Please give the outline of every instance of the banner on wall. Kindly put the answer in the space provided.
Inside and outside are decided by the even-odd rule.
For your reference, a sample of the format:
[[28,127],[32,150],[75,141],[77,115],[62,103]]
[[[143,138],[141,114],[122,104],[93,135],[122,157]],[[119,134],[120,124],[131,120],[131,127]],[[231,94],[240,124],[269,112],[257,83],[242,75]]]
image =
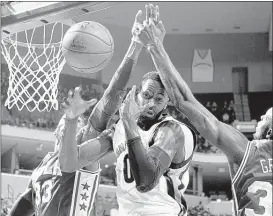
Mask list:
[[211,49],[205,49],[207,50],[201,49],[203,50],[195,49],[194,52],[192,64],[192,82],[213,82],[214,68],[213,60],[212,58]]

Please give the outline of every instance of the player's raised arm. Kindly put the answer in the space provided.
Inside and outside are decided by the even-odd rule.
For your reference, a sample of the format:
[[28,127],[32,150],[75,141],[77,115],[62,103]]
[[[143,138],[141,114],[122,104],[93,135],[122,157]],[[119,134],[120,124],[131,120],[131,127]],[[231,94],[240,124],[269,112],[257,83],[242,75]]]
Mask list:
[[212,114],[195,98],[186,82],[184,80],[171,61],[163,45],[163,38],[165,34],[165,30],[161,21],[155,23],[159,12],[158,9],[152,6],[150,14],[157,14],[153,17],[150,17],[148,23],[146,23],[145,28],[140,32],[139,38],[148,49],[155,65],[160,74],[163,83],[170,98],[178,110],[185,114],[196,128],[203,136],[206,139],[212,144],[218,147],[231,158],[233,162],[240,164],[243,157],[247,142],[248,142],[247,138],[241,133],[232,127],[221,122]]
[[88,108],[96,103],[96,100],[84,101],[81,98],[81,88],[77,87],[74,92],[70,91],[65,105],[63,105],[65,108],[65,114],[66,114],[62,120],[64,125],[60,124],[61,128],[59,131],[60,146],[59,149],[59,160],[60,166],[62,171],[67,172],[73,172],[92,163],[92,162],[96,161],[106,154],[112,150],[112,143],[111,138],[108,137],[109,133],[102,133],[101,136],[91,140],[86,141],[82,145],[78,145],[77,137],[76,136],[77,130],[78,116],[85,112]]
[[137,33],[142,25],[140,21],[142,13],[143,12],[139,10],[135,18],[134,24],[132,30],[132,37],[130,45],[126,54],[125,55],[123,60],[113,76],[110,82],[101,99],[97,104],[93,110],[88,120],[88,124],[89,128],[86,130],[88,131],[93,128],[96,131],[101,132],[106,129],[107,125],[111,118],[113,114],[115,114],[119,108],[123,99],[126,94],[126,86],[129,80],[131,74],[137,62],[138,58],[143,46],[138,40]]

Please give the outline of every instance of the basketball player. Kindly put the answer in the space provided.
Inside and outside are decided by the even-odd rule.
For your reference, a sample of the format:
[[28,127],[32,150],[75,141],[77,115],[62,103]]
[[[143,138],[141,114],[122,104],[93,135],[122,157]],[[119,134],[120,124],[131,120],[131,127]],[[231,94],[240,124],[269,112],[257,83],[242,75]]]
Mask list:
[[[60,153],[73,161],[70,168],[74,171],[93,162],[98,160],[113,150],[117,158],[116,172],[117,176],[117,197],[120,215],[177,215],[184,214],[187,210],[187,206],[183,194],[188,184],[188,170],[193,154],[195,143],[194,132],[185,125],[177,121],[167,114],[165,109],[168,103],[168,97],[157,72],[148,72],[142,79],[136,91],[135,85],[131,92],[127,95],[126,99],[120,109],[120,119],[116,124],[113,136],[107,132],[97,139],[89,140],[77,146],[75,142],[76,130],[76,124],[71,121],[67,122],[67,131]],[[73,97],[68,98],[69,104],[66,109],[66,113],[70,114],[76,112],[76,104],[80,103],[79,90],[76,87]],[[78,115],[71,115],[72,120]]]
[[[89,206],[83,203],[76,207],[71,203],[72,199],[73,189],[77,191],[81,189],[91,190],[98,188],[98,177],[99,167],[98,163],[92,163],[88,179],[95,179],[87,185],[86,184],[84,189],[75,177],[75,169],[72,173],[70,166],[73,166],[73,161],[63,156],[59,157],[59,147],[67,130],[64,122],[69,121],[67,116],[64,116],[57,127],[56,134],[57,138],[55,152],[47,154],[41,163],[32,174],[30,184],[26,190],[17,200],[13,206],[10,215],[13,216],[23,216],[36,214],[34,216],[68,216],[71,205],[74,210],[70,214],[70,216],[83,215],[90,216],[86,213],[92,208],[91,201],[94,197],[89,197],[85,194],[74,194],[85,200],[89,199]],[[138,26],[138,13],[132,31],[133,37],[128,50],[121,64],[115,73],[110,83],[103,96],[94,109],[89,118],[87,125],[80,130],[77,136],[77,143],[79,144],[88,139],[97,137],[106,127],[112,116],[119,108],[126,93],[125,88],[143,45],[137,42],[136,33]],[[94,104],[95,99],[87,102],[83,102],[76,111],[81,113]],[[82,171],[81,175],[86,175],[86,171]],[[61,170],[59,163],[64,164]],[[71,96],[72,92],[71,90],[68,95]],[[91,196],[95,196],[94,192]]]
[[202,135],[206,139],[225,153],[229,162],[232,179],[232,188],[234,195],[236,213],[240,216],[257,216],[259,215],[268,216],[272,215],[272,140],[273,136],[272,131],[272,107],[261,117],[261,121],[258,124],[254,136],[254,140],[250,142],[243,134],[231,126],[221,122],[200,103],[194,97],[188,86],[174,66],[164,48],[162,39],[165,34],[165,30],[163,24],[157,25],[154,18],[158,15],[154,6],[150,6],[151,14],[157,14],[149,18],[149,23],[145,23],[145,27],[141,31],[139,35],[139,39],[148,49],[156,67],[160,74],[162,81],[171,100],[177,109],[187,116],[191,122]]

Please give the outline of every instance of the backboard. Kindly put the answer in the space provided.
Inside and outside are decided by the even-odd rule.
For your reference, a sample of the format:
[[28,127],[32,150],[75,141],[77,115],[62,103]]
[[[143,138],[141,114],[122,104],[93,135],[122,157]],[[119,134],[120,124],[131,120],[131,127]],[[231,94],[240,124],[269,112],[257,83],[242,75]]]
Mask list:
[[41,2],[37,1],[33,2],[1,2],[1,37],[4,38],[8,37],[15,33],[30,29],[36,28],[47,24],[54,23],[58,21],[64,21],[71,20],[73,17],[77,17],[88,13],[92,13],[103,10],[107,9],[119,3],[117,2],[81,2],[83,1],[75,2]]

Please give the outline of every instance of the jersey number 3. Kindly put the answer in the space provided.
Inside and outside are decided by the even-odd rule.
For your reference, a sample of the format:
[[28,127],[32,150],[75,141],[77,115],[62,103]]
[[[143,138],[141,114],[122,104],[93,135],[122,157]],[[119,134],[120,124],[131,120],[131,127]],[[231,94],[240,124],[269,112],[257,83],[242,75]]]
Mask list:
[[35,186],[35,193],[36,197],[35,202],[36,202],[36,206],[38,206],[42,203],[46,203],[50,200],[52,195],[51,192],[53,185],[51,180],[47,180],[41,185],[40,183],[36,183]]
[[264,197],[260,197],[258,201],[259,208],[260,207],[264,209],[264,213],[262,214],[257,213],[252,209],[246,208],[245,211],[245,215],[248,216],[271,216],[272,214],[272,184],[271,184],[268,182],[258,181],[254,181],[248,188],[248,192],[251,193],[257,193],[259,190],[266,191],[266,195]]
[[132,183],[134,180],[132,173],[129,159],[128,155],[127,153],[124,157],[124,162],[123,160],[124,166],[123,172],[124,176],[124,179],[126,183]]

